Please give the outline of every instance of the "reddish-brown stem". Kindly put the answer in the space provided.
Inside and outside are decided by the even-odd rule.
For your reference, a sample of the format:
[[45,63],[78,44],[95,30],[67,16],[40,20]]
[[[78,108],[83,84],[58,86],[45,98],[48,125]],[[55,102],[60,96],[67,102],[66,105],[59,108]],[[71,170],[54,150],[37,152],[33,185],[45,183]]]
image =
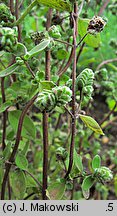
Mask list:
[[26,200],[27,200],[34,195],[36,195],[35,191],[34,193],[33,191],[32,193],[28,195],[23,199]]
[[43,191],[42,196],[44,201],[45,200],[47,199],[46,194],[47,185],[48,171],[48,115],[45,110],[43,113]]
[[116,62],[117,60],[117,58],[113,58],[115,59],[109,59],[104,61],[100,63],[96,69],[96,71],[97,71],[106,64],[113,63],[111,62]]
[[[16,0],[15,7],[15,12],[16,20],[18,20],[19,16],[19,0]],[[18,40],[20,43],[21,39],[21,26],[20,25],[16,26],[18,27]]]
[[[24,61],[24,63],[28,69],[31,74],[34,79],[35,77],[35,75],[28,62],[26,61]],[[22,59],[23,59],[23,58],[22,57]]]
[[9,4],[11,13],[14,14],[14,1],[12,0],[10,0]]
[[22,112],[19,120],[18,127],[17,131],[15,144],[12,152],[8,162],[6,165],[6,169],[4,174],[1,190],[1,200],[4,200],[5,196],[5,190],[6,184],[10,170],[11,167],[13,162],[14,162],[15,156],[17,152],[19,145],[21,137],[21,134],[23,123],[24,118],[29,108],[31,107],[35,100],[37,96],[36,94],[28,103]]
[[[2,150],[4,150],[6,145],[5,144],[6,131],[6,127],[7,115],[7,111],[4,111],[3,114],[3,127],[2,140]],[[4,82],[4,78],[1,78],[1,87],[2,99],[2,103],[5,103],[6,99],[5,98]]]
[[117,104],[115,104],[112,110],[111,109],[105,117],[104,117],[100,123],[101,126],[110,116],[114,111],[117,105]]
[[40,183],[37,179],[38,178],[33,177],[35,176],[28,171],[26,170],[23,171],[32,177],[33,180],[34,178],[34,180],[40,189],[42,190],[42,187]]
[[65,66],[64,65],[64,69],[63,67],[60,71],[58,71],[59,78],[63,75],[64,71],[65,73],[66,71],[69,67],[72,61],[74,54],[74,48],[72,48],[69,58]]
[[[6,134],[6,127],[7,117],[7,113],[6,109],[3,113],[3,126],[2,141],[2,150],[4,150],[6,146],[5,142]],[[2,98],[2,102],[5,103],[6,101],[5,95],[4,82],[5,78],[1,78],[1,88]],[[9,201],[11,198],[11,191],[9,177],[8,179],[8,189]]]
[[56,39],[54,38],[55,41],[65,44],[65,45],[73,47],[73,45],[72,44],[65,41],[59,40],[61,39]]
[[45,56],[45,70],[46,74],[45,72],[45,78],[46,80],[50,80],[50,60],[51,56],[50,51],[51,50],[46,51]]
[[71,195],[70,200],[73,200],[74,196],[75,187],[76,179],[73,179],[73,187],[71,191]]
[[8,175],[8,195],[10,201],[11,199],[11,193],[10,180]]
[[[73,37],[73,46],[74,44],[73,53],[74,60],[73,64],[72,79],[72,113],[74,117],[73,119],[72,117],[72,124],[71,139],[70,151],[69,160],[69,164],[68,169],[65,176],[66,179],[69,175],[71,171],[73,163],[73,154],[74,150],[75,138],[76,125],[75,112],[76,111],[75,108],[75,101],[76,103],[75,94],[75,90],[76,74],[76,57],[77,59],[76,54],[76,36],[77,32],[76,29],[77,21],[77,17],[72,14],[73,24],[74,22]],[[76,2],[74,5],[74,12],[76,11],[75,6],[76,8]]]
[[88,34],[88,31],[81,39],[78,43],[77,46],[78,47]]
[[[42,188],[43,186],[42,196],[43,200],[47,200],[46,192],[48,179],[48,112],[47,114],[45,110],[43,113],[43,183]],[[50,61],[51,55],[50,50],[47,50],[45,54],[45,78],[46,80],[50,80]],[[52,9],[49,9],[47,16],[46,30],[48,30],[51,24],[52,13]]]
[[109,4],[110,0],[106,0],[103,6],[101,7],[99,12],[98,14],[100,17],[107,6]]
[[76,60],[78,64],[79,59],[85,45],[85,42],[83,42],[77,55],[77,60]]

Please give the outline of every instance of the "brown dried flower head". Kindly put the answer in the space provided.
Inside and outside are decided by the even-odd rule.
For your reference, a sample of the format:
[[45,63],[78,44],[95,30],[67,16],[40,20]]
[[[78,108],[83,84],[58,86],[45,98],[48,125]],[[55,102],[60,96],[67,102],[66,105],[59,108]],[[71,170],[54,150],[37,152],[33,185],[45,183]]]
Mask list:
[[88,33],[92,34],[96,34],[102,31],[106,23],[102,18],[98,16],[94,16],[90,21],[87,29]]

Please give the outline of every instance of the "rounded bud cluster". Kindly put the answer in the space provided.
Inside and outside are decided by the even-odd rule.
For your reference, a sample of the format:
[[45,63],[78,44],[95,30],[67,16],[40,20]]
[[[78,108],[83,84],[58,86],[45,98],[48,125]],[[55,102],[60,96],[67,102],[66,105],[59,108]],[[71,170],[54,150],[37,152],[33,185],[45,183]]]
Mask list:
[[63,105],[63,107],[66,103],[71,101],[72,92],[69,87],[65,86],[59,86],[61,87],[57,87],[53,88],[53,91],[55,95],[57,104],[59,106]]
[[53,93],[51,91],[47,90],[44,91],[38,94],[38,96],[35,102],[36,102],[35,104],[39,109],[42,113],[44,111],[48,112],[52,111],[56,105],[55,97]]
[[9,52],[13,51],[15,46],[17,42],[16,29],[14,29],[7,27],[2,27],[0,30],[0,50],[8,51]]
[[56,156],[57,160],[62,161],[66,160],[68,155],[68,153],[63,147],[59,147],[56,151]]
[[99,168],[94,169],[96,170],[95,171],[94,175],[99,178],[103,181],[108,182],[112,180],[113,178],[112,171],[108,168],[103,166]]
[[2,25],[3,26],[10,26],[10,24],[14,21],[14,17],[11,13],[10,10],[11,9],[7,7],[4,3],[0,3],[0,22]]
[[60,86],[62,87],[56,87],[51,89],[53,90],[44,90],[40,93],[39,93],[37,98],[35,102],[35,104],[39,109],[42,113],[44,111],[48,112],[51,112],[55,107],[56,106],[63,106],[67,103],[71,101],[71,98],[72,92],[69,88],[65,86]]
[[90,98],[93,91],[93,86],[94,74],[92,70],[87,68],[83,70],[79,75],[76,80],[76,88],[78,88],[78,90],[82,90],[83,94],[88,97]]
[[24,62],[20,57],[16,57],[16,63],[19,65],[23,65],[24,63]]
[[48,31],[50,37],[56,38],[56,39],[61,37],[61,35],[57,26],[54,25],[50,27]]

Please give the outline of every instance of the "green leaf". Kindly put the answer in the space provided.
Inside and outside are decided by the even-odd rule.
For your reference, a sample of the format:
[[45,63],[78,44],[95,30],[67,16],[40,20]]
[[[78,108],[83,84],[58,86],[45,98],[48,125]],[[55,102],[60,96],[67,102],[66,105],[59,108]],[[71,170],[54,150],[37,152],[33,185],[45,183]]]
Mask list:
[[5,103],[1,104],[0,109],[0,113],[4,112],[8,107],[12,105],[12,102],[10,101],[6,101]]
[[49,81],[41,81],[39,85],[39,91],[48,90],[50,90],[56,86],[54,83],[55,82]]
[[[100,34],[94,35],[89,34],[85,37],[84,41],[86,44],[90,46],[95,48],[98,47],[99,47],[101,41]],[[79,18],[78,21],[78,31],[81,37],[83,37],[87,32],[87,28],[90,21],[90,19],[83,19]]]
[[15,171],[10,174],[10,184],[12,188],[12,190],[17,199],[23,199],[26,189],[26,179],[24,174],[23,171],[19,170],[17,170]]
[[82,190],[85,191],[89,190],[92,186],[94,183],[94,178],[90,175],[86,177],[85,178],[83,181],[82,186]]
[[16,47],[15,48],[13,53],[18,57],[19,56],[23,56],[27,53],[27,49],[24,44],[20,43],[17,43]]
[[61,80],[64,84],[65,83],[69,80],[69,76],[65,74],[63,74],[60,78],[60,82]]
[[101,128],[97,122],[91,117],[90,116],[82,115],[81,114],[79,115],[81,119],[86,125],[88,127],[96,133],[103,135],[104,135],[104,134]]
[[68,52],[65,50],[61,49],[57,51],[57,59],[62,60],[67,58],[68,56]]
[[100,168],[101,164],[101,159],[99,155],[97,155],[93,158],[92,163],[92,167],[94,171],[96,168]]
[[[114,107],[116,103],[116,100],[109,98],[108,97],[106,101],[107,103],[109,108],[111,111]],[[117,108],[113,110],[115,111],[113,112],[117,112]]]
[[81,156],[77,154],[76,150],[74,150],[74,163],[80,172],[81,172],[82,174],[83,170],[82,157]]
[[26,170],[28,166],[28,162],[26,158],[22,153],[18,153],[16,157],[15,162],[18,168],[23,169],[21,170]]
[[88,189],[89,190],[84,190],[82,191],[83,193],[84,198],[87,199],[89,198],[90,194],[90,190]]
[[11,152],[11,143],[9,142],[6,146],[3,152],[3,154],[4,160],[5,160],[9,159]]
[[35,181],[30,175],[26,174],[26,187],[37,187],[37,183]]
[[70,12],[71,10],[71,5],[67,2],[63,0],[48,0],[50,1],[44,0],[38,0],[38,4],[39,3],[51,8],[56,8],[54,9],[62,11],[66,11]]
[[14,64],[2,71],[1,70],[0,77],[4,77],[10,75],[16,71],[14,70],[17,70],[19,66],[18,65],[17,63]]
[[56,83],[58,81],[59,77],[58,75],[53,75],[51,78],[52,81]]
[[29,142],[26,142],[24,147],[22,151],[22,154],[25,155],[27,154],[29,147]]
[[37,54],[43,50],[49,45],[50,41],[50,39],[46,39],[44,40],[39,44],[36,46],[25,55],[24,58],[27,56],[29,56],[27,58],[33,57],[33,56]]
[[63,196],[65,191],[66,185],[65,187],[65,182],[54,182],[56,183],[52,183],[47,189],[46,194],[49,199],[54,200],[58,200],[62,199]]
[[[36,135],[36,129],[33,122],[30,118],[30,117],[26,115],[24,119],[23,124],[21,136],[24,137],[28,138],[29,140],[29,137],[33,139],[35,139]],[[21,113],[21,111],[20,110],[17,110],[9,112],[8,117],[10,123],[12,127],[16,134],[17,130],[18,124]]]

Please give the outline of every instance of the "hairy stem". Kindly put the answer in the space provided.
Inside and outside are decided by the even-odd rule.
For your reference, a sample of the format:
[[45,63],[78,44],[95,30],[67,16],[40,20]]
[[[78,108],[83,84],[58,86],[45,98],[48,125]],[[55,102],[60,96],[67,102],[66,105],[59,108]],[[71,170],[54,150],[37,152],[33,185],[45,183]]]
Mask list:
[[14,14],[14,1],[12,0],[10,0],[9,5],[11,13]]
[[44,201],[45,200],[47,199],[46,194],[47,185],[48,171],[48,115],[45,110],[43,113],[43,191],[42,196]]
[[[7,111],[4,111],[3,114],[3,127],[2,140],[2,150],[4,150],[6,145],[5,145],[6,131],[6,127],[7,115]],[[4,78],[5,77],[1,78],[1,87],[2,99],[2,103],[5,103],[6,99],[5,98],[4,82]]]
[[1,191],[1,200],[4,200],[5,194],[5,190],[6,184],[10,170],[13,162],[14,162],[15,158],[15,156],[17,152],[19,145],[21,137],[21,134],[23,123],[24,118],[29,108],[31,107],[35,100],[37,96],[36,94],[28,103],[22,112],[20,116],[20,119],[19,120],[17,132],[15,144],[12,152],[8,162],[6,165],[6,168],[3,179]]
[[[16,20],[18,20],[19,16],[19,0],[16,0],[15,7],[15,12]],[[21,39],[21,27],[18,23],[17,27],[18,29],[18,40],[20,43]]]
[[[42,196],[43,200],[46,200],[47,199],[46,194],[48,173],[48,112],[47,114],[45,110],[43,113],[43,189]],[[46,80],[50,80],[50,59],[51,57],[50,50],[47,50],[45,54],[45,78]],[[47,16],[46,30],[48,30],[51,24],[52,13],[52,9],[49,9]]]
[[[73,50],[74,56],[73,54],[74,60],[73,64],[72,79],[72,113],[74,117],[73,119],[72,117],[72,129],[70,150],[69,159],[69,164],[68,169],[65,176],[66,179],[69,175],[71,171],[73,163],[73,153],[74,151],[75,137],[76,124],[75,113],[76,115],[75,110],[76,112],[75,107],[75,101],[76,103],[75,94],[75,90],[76,74],[76,57],[77,59],[76,52],[76,39],[77,29],[76,31],[77,27],[76,29],[77,23],[77,17],[72,14],[73,24],[74,22],[73,37],[73,43],[74,47]],[[76,10],[76,3],[74,3],[74,14]]]

